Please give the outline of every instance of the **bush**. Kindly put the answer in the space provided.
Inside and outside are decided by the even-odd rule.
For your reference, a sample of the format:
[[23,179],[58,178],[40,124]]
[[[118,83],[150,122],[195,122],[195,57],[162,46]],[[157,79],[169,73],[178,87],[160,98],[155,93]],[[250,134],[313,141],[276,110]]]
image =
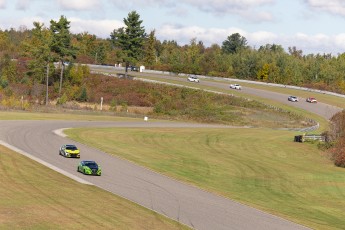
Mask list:
[[332,153],[332,157],[335,165],[339,167],[345,167],[345,147],[341,147],[343,148],[337,148],[333,149]]
[[345,130],[345,110],[334,115],[331,119],[331,123],[330,130],[327,134],[326,139],[329,143],[334,143],[334,146],[330,151],[332,155],[332,161],[333,159],[335,165],[339,167],[345,167]]
[[85,87],[83,87],[81,91],[80,95],[77,99],[77,101],[84,102],[86,102],[88,100],[87,91]]
[[115,99],[112,99],[110,103],[110,110],[112,111],[116,111],[117,103]]
[[68,101],[67,95],[64,93],[61,97],[57,99],[57,103],[55,104],[59,105],[63,105],[67,103],[66,102]]
[[9,96],[11,97],[3,98],[1,101],[1,105],[7,108],[16,109],[18,109],[27,110],[30,106],[29,102],[25,101],[27,100],[22,100],[17,98],[14,96]]
[[8,79],[5,79],[1,78],[0,80],[0,84],[1,88],[6,88],[9,84],[10,83],[6,80]]

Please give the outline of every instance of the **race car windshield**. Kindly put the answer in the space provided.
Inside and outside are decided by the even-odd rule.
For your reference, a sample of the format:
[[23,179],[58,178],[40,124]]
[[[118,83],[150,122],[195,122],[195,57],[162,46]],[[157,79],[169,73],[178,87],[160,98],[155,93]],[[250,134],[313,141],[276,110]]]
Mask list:
[[89,163],[84,164],[90,168],[98,168],[98,165],[97,164],[92,162],[87,162]]
[[69,150],[77,150],[77,147],[75,146],[66,146],[66,149]]

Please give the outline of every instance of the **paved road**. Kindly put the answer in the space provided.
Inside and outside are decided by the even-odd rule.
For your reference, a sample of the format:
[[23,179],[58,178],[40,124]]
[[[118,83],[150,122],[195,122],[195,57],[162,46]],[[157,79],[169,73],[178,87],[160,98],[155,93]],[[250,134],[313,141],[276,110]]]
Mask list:
[[[238,203],[226,198],[215,195],[166,177],[108,154],[75,142],[82,152],[82,159],[94,159],[102,165],[103,173],[102,177],[89,177],[76,172],[77,159],[67,159],[59,156],[58,149],[62,144],[75,143],[55,134],[54,130],[72,127],[173,127],[205,127],[205,125],[165,122],[167,123],[149,122],[98,122],[54,121],[0,121],[0,140],[18,148],[73,175],[81,178],[99,187],[126,198],[187,225],[199,229],[225,230],[232,229],[266,229],[307,229],[302,226]],[[301,102],[292,104],[309,110],[327,118],[340,109],[320,103],[313,105]],[[286,103],[286,95],[246,88],[243,92],[273,99]],[[216,83],[207,83],[203,81],[199,84],[209,84],[222,88],[228,88],[228,84]]]
[[[282,103],[309,111],[327,119],[329,119],[336,113],[344,109],[338,107],[326,104],[321,102],[316,103],[307,103],[305,98],[298,98],[301,100],[298,102],[291,102],[287,100],[289,95],[268,91],[247,87],[242,87],[241,93],[257,96],[259,97],[277,101]],[[190,83],[190,85],[196,87],[199,85],[210,86],[221,89],[227,89],[231,93],[235,90],[229,88],[229,83],[216,82],[200,79],[200,83]],[[147,76],[154,77],[158,80],[163,79],[175,80],[183,82],[187,81],[187,77],[180,77],[165,75],[157,75],[159,74],[154,75],[143,73],[141,73],[136,76]],[[317,99],[317,93],[312,93],[312,96],[315,96]]]

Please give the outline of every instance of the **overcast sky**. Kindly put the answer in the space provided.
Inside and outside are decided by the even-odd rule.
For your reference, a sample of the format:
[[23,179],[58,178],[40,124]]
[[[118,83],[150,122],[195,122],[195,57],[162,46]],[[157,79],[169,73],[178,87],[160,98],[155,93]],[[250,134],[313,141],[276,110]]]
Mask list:
[[335,55],[345,52],[345,9],[345,0],[200,0],[0,0],[0,29],[18,28],[24,26],[31,28],[34,21],[44,22],[47,27],[51,19],[58,20],[62,14],[71,22],[71,33],[88,32],[107,39],[113,30],[123,26],[123,19],[127,17],[128,13],[133,10],[137,11],[143,21],[143,25],[148,33],[155,28],[158,40],[175,40],[181,45],[188,44],[193,37],[202,42],[207,46],[216,43],[220,45],[230,34],[239,33],[246,38],[250,46],[258,48],[262,45],[275,43],[281,45],[286,49],[295,46],[305,54],[312,53],[331,53]]

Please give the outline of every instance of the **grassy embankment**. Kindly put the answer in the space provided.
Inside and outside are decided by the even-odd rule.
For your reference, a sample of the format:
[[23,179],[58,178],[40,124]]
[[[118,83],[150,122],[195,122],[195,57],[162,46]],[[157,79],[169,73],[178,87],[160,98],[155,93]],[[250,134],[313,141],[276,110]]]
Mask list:
[[342,229],[345,224],[343,211],[345,204],[344,198],[345,190],[345,169],[334,167],[333,163],[314,145],[297,143],[292,142],[293,133],[288,131],[265,129],[154,129],[134,128],[128,129],[120,128],[84,129],[80,128],[65,131],[72,139],[85,143],[149,168],[169,176],[260,209],[316,229]]
[[0,203],[0,229],[73,229],[160,229],[189,229],[177,223],[156,213],[115,195],[93,186],[81,184],[39,164],[6,148],[0,146],[0,167],[1,181],[0,192],[1,196]]
[[[130,72],[130,74],[143,79],[153,80],[186,86],[191,87],[195,87],[206,90],[215,91],[227,94],[231,94],[236,96],[243,97],[257,101],[262,103],[271,105],[282,109],[314,120],[320,123],[320,130],[326,130],[328,127],[327,121],[314,114],[307,111],[289,106],[273,100],[265,99],[245,93],[244,91],[232,90],[209,86],[187,82],[186,77],[176,77],[176,80],[166,79],[161,78],[160,79],[161,75],[157,74],[144,75],[140,73],[134,72]],[[285,88],[281,88],[262,85],[258,85],[246,83],[239,83],[245,87],[249,87],[267,90],[268,91],[283,93],[289,95],[295,95],[301,97],[306,97],[311,96],[309,92]],[[341,98],[333,96],[321,94],[316,94],[317,99],[321,102],[340,107],[345,107],[345,98]],[[96,71],[107,73],[121,73],[121,71],[99,69]],[[229,84],[230,82],[226,80],[221,81],[214,81]],[[264,123],[258,120],[257,121],[262,125],[259,127],[265,127]],[[197,104],[199,101],[191,101],[190,104]],[[208,81],[212,82],[214,80],[206,79],[202,79],[202,81]],[[179,81],[183,79],[186,81]],[[301,101],[300,103],[306,103]]]

